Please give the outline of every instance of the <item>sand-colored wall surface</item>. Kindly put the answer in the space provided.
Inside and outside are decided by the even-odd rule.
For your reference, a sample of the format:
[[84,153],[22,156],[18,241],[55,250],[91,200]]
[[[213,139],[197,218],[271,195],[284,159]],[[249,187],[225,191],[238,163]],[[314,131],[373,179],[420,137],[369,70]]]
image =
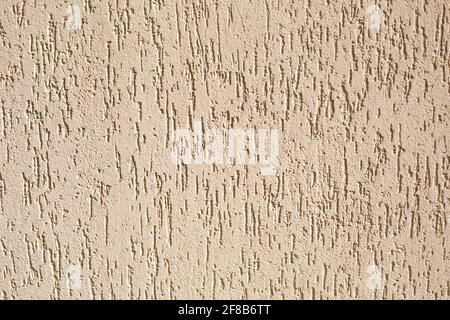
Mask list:
[[[0,299],[448,299],[450,295],[450,157],[449,59],[450,9],[448,0],[425,1],[233,0],[48,0],[2,0],[0,8]],[[232,134],[248,134],[234,154],[227,147]],[[216,160],[207,159],[208,147],[216,148]],[[220,138],[207,140],[213,132]],[[267,132],[266,145],[261,146]]]

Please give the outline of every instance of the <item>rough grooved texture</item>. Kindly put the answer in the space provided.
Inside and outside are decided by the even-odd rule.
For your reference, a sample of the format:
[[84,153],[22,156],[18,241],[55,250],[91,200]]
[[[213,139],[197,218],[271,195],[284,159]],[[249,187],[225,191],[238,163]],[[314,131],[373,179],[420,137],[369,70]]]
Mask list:
[[[71,0],[1,0],[0,9],[0,299],[179,299],[183,298],[288,299],[448,299],[450,295],[450,214],[449,1],[263,0],[228,1],[224,0]],[[277,128],[279,139],[279,165],[274,175],[262,175],[259,164],[178,164],[171,160],[171,134],[182,127],[191,131],[198,120],[204,130],[212,127],[224,132],[229,128]],[[372,3],[381,9],[382,24],[369,29],[371,16],[367,9]]]

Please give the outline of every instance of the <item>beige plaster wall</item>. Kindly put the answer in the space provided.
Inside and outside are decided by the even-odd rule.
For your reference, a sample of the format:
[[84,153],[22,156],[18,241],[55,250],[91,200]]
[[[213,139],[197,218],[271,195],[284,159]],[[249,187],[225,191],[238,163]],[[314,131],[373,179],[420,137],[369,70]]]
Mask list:
[[[113,0],[105,1],[83,0],[2,0],[0,7],[0,299],[180,299],[184,298],[233,299],[448,299],[450,295],[450,215],[449,4],[447,0],[426,1],[198,0]],[[203,131],[213,128],[224,134],[229,128],[278,130],[279,162],[272,174],[262,174],[261,163],[221,164],[176,164],[172,159],[172,133],[183,128],[193,131],[197,122]]]

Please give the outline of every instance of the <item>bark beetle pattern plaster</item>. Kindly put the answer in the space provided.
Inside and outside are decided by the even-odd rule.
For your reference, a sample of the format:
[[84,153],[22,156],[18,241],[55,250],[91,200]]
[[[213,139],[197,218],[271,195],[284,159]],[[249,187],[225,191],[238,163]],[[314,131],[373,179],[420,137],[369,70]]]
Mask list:
[[[450,168],[449,51],[450,16],[448,0],[360,0],[107,0],[2,0],[0,10],[0,299],[448,299],[450,295]],[[279,160],[274,172],[263,174],[260,163],[175,163],[172,158],[172,133],[182,128],[194,132],[196,122],[202,132],[214,128],[224,134],[229,128],[278,130]]]

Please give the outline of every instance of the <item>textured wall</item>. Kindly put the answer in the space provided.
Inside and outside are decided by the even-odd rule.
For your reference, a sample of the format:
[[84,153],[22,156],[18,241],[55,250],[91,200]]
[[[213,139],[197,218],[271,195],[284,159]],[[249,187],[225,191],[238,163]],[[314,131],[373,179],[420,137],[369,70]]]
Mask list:
[[[0,10],[0,298],[103,299],[221,298],[328,299],[388,299],[411,298],[448,299],[450,295],[450,215],[449,4],[448,0],[424,1],[208,0],[197,1],[185,0],[72,0],[2,0]],[[203,131],[213,127],[224,133],[230,128],[278,129],[279,163],[273,174],[262,174],[260,163],[177,164],[172,160],[173,132],[181,128],[193,131],[197,122]]]

